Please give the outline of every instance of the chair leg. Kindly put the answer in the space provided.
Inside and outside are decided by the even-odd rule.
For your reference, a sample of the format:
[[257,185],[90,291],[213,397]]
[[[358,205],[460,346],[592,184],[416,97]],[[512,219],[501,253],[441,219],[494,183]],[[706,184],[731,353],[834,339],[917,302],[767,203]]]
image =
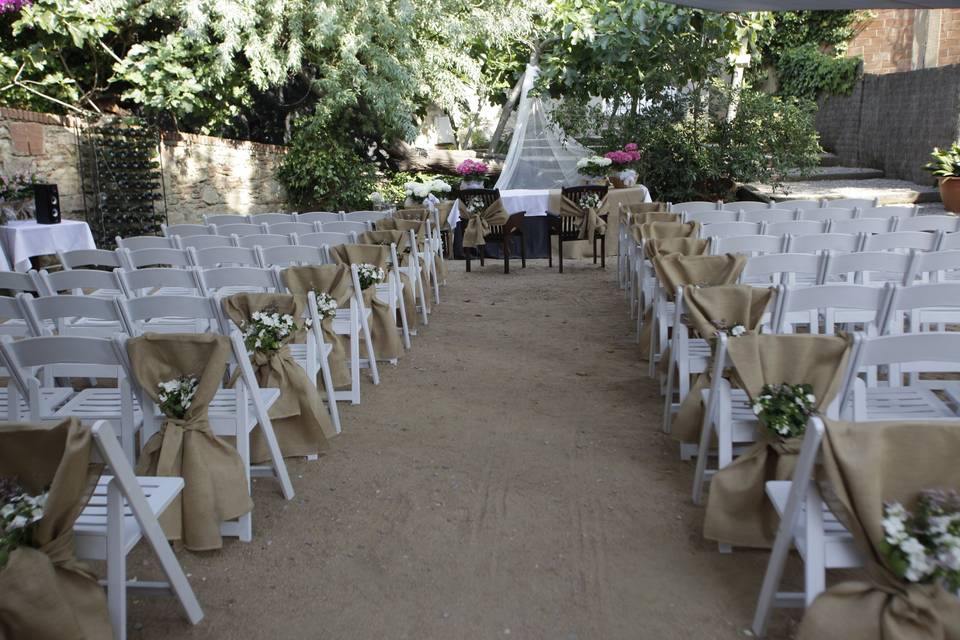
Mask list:
[[480,245],[478,249],[477,248],[480,264],[481,266],[485,266],[485,243],[484,245]]
[[597,239],[596,235],[592,238],[593,250],[593,264],[597,264]]
[[464,256],[466,261],[466,272],[469,273],[471,272],[471,259],[469,254],[466,249],[464,252]]
[[561,235],[558,242],[559,271],[559,273],[562,274],[564,269],[563,246],[563,239]]
[[526,254],[525,239],[525,235],[521,233],[520,236],[520,240],[521,262],[522,268],[526,268]]
[[504,263],[504,273],[509,274],[510,246],[511,237],[507,234],[504,234],[502,241],[502,247]]
[[601,260],[601,268],[605,270],[605,260],[606,256],[605,243],[605,234],[600,237],[601,252],[600,256]]
[[[553,242],[549,242],[548,261],[548,267],[551,268],[553,267],[552,243]],[[550,239],[550,235],[548,233],[548,240]]]

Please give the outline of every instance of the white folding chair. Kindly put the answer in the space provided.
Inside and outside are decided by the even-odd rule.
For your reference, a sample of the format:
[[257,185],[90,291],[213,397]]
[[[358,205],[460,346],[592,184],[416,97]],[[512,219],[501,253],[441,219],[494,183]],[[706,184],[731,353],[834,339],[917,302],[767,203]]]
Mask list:
[[352,233],[361,234],[372,229],[372,225],[365,222],[356,222],[344,221],[340,222],[322,223],[320,232],[333,233]]
[[888,251],[862,252],[841,254],[830,252],[825,253],[826,261],[820,283],[842,282],[882,286],[887,282],[902,284],[908,284],[912,275],[912,255]]
[[102,268],[116,269],[126,266],[122,252],[97,249],[79,249],[81,250],[61,251],[57,252],[58,259],[63,269]]
[[813,209],[821,208],[823,204],[822,200],[806,199],[789,199],[775,203],[782,207],[797,210],[804,212]]
[[[428,316],[430,312],[429,303],[425,291],[422,275],[421,262],[423,258],[417,247],[415,234],[413,230],[407,230],[409,251],[407,255],[407,262],[398,267],[398,273],[406,275],[414,290],[414,299],[419,308],[421,320],[425,326],[429,323]],[[397,259],[394,247],[393,252],[393,260]]]
[[947,232],[943,236],[939,250],[941,251],[956,250],[960,250],[960,232]]
[[163,235],[169,237],[176,236],[182,238],[207,235],[216,235],[215,229],[213,225],[201,224],[181,224],[167,225],[162,223],[161,228]]
[[749,235],[745,236],[710,237],[710,253],[716,255],[731,253],[752,256],[765,254],[784,253],[786,236],[778,235]]
[[265,225],[261,225],[248,223],[212,225],[216,235],[227,236],[235,236],[240,237],[259,234],[268,233],[266,229]]
[[295,222],[287,222],[271,223],[266,225],[267,233],[272,234],[286,235],[297,234],[307,234],[319,231],[319,224],[301,221]]
[[789,235],[786,252],[793,253],[817,253],[825,251],[833,251],[839,253],[847,253],[860,251],[866,234],[821,233],[808,235]]
[[852,220],[856,218],[857,210],[854,208],[832,208],[799,208],[798,219],[802,221],[804,220],[826,222],[848,220]]
[[355,244],[358,236],[354,233],[341,233],[319,232],[308,234],[295,236],[297,244],[307,246],[322,248],[329,246],[336,246],[342,244]]
[[811,284],[821,282],[825,257],[820,255],[803,253],[782,253],[754,256],[749,258],[740,277],[740,283],[756,286],[772,286],[780,284]]
[[133,250],[151,248],[179,248],[176,243],[174,237],[158,236],[139,236],[127,238],[123,238],[116,236],[115,240],[118,247],[122,249],[128,249]]
[[194,248],[197,249],[202,249],[214,247],[228,247],[235,246],[232,237],[212,235],[197,235],[193,236],[173,236],[179,248],[184,249]]
[[341,214],[336,212],[324,212],[318,211],[314,212],[298,213],[296,217],[297,221],[313,223],[316,222],[322,224],[333,222],[337,222],[342,220]]
[[193,266],[202,267],[242,266],[255,267],[260,265],[257,253],[255,248],[239,247],[214,247],[203,249],[188,248],[190,260]]
[[718,209],[710,210],[698,210],[683,212],[682,217],[683,222],[699,222],[703,224],[728,223],[739,221],[739,212],[733,211],[722,211]]
[[767,224],[775,222],[789,222],[797,219],[797,211],[788,209],[778,209],[770,208],[770,209],[747,211],[741,211],[739,220],[746,222],[759,222]]
[[121,269],[118,273],[124,296],[129,298],[150,295],[200,295],[200,289],[195,269],[147,268],[133,270]]
[[249,216],[249,222],[256,224],[273,224],[289,222],[296,222],[297,218],[296,214],[292,213],[272,212],[274,213],[267,213],[253,214]]
[[218,226],[222,225],[241,224],[249,224],[251,221],[250,216],[242,214],[204,214],[203,219],[205,224]]
[[284,235],[272,233],[270,234],[257,234],[236,238],[236,242],[237,246],[242,247],[252,248],[257,246],[266,247],[289,246],[295,243],[292,235]]
[[806,333],[818,335],[835,335],[842,331],[852,332],[854,323],[860,327],[855,329],[871,335],[880,335],[886,320],[890,295],[890,287],[874,287],[858,284],[839,283],[808,286],[784,286],[781,302],[773,322],[774,334],[798,333],[801,327]]
[[871,234],[892,232],[898,219],[894,218],[887,219],[871,218],[856,218],[848,220],[832,220],[827,231],[830,233],[862,233]]
[[151,295],[126,300],[119,304],[123,325],[123,331],[132,337],[148,332],[175,333],[224,333],[222,321],[215,300],[203,295]]
[[276,247],[255,247],[261,268],[270,268],[275,266],[310,265],[325,264],[327,260],[324,252],[319,247],[299,245]]
[[942,250],[931,252],[918,252],[913,263],[913,275],[907,280],[911,283],[918,279],[935,283],[942,282],[960,281],[960,249],[953,250]]
[[188,251],[184,249],[158,248],[146,248],[134,250],[121,249],[128,267],[132,269],[137,269],[147,267],[169,267],[186,268],[192,265]]
[[49,273],[45,269],[36,274],[36,279],[40,284],[38,293],[49,296],[54,296],[61,292],[68,292],[74,295],[110,299],[123,295],[122,288],[118,275],[120,269],[109,271],[104,271],[92,269],[71,269]]
[[960,323],[960,282],[948,282],[929,284],[913,284],[907,287],[899,286],[892,287],[891,302],[884,329],[886,334],[892,335],[910,333],[941,331],[944,327]]
[[743,222],[735,221],[733,222],[714,222],[702,224],[700,231],[701,238],[707,238],[714,237],[721,238],[733,236],[738,236],[761,235],[762,223],[756,222]]
[[[123,328],[116,303],[116,298],[103,298],[91,296],[69,294],[34,297],[24,293],[18,294],[30,332],[33,336],[60,335],[107,337],[123,332]],[[83,372],[77,372],[69,375],[88,376]],[[88,377],[96,377],[92,372]]]
[[917,215],[918,208],[915,204],[914,206],[894,206],[870,207],[860,208],[858,211],[858,218],[872,218],[889,219],[894,217],[899,218],[909,218]]
[[[137,477],[117,442],[117,435],[108,421],[95,421],[91,428],[94,444],[91,460],[105,464],[105,474],[101,476],[91,497],[74,524],[74,546],[78,559],[106,560],[106,584],[108,605],[114,640],[124,640],[127,636],[127,591],[165,593],[177,598],[189,623],[196,626],[203,618],[203,611],[158,521],[158,517],[172,504],[184,487],[183,479],[178,477]],[[155,554],[167,582],[129,581],[126,557],[144,537]]]
[[855,208],[862,209],[879,207],[879,198],[867,199],[869,198],[841,198],[833,199],[825,198],[822,202],[823,208]]
[[916,217],[900,219],[897,229],[899,231],[909,231],[942,232],[948,234],[954,233],[960,230],[960,217],[952,215],[917,215]]
[[359,211],[345,212],[343,215],[343,220],[351,222],[374,223],[384,218],[390,217],[392,213],[390,210],[380,210],[378,211]]
[[763,227],[763,233],[767,235],[788,235],[786,234],[801,236],[806,235],[823,234],[827,226],[827,221],[805,220],[793,220],[795,221],[771,222],[766,222]]
[[733,201],[729,202],[721,202],[721,210],[732,211],[753,211],[773,208],[773,203],[769,203],[753,201]]
[[240,266],[239,267],[227,266],[198,270],[197,275],[200,286],[200,294],[206,296],[215,295],[221,299],[239,293],[268,293],[278,291],[273,272],[268,268]]
[[867,252],[876,251],[895,251],[906,254],[912,250],[923,252],[935,251],[942,240],[942,232],[910,231],[897,231],[887,233],[867,235],[862,250]]
[[721,201],[712,202],[702,201],[686,201],[688,202],[672,203],[668,206],[671,212],[688,213],[711,211],[716,211],[720,209],[722,205]]

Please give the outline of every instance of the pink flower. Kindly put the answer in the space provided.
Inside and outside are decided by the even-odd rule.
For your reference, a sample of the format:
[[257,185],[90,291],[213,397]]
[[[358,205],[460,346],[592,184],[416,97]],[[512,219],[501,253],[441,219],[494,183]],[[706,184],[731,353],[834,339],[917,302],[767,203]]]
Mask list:
[[32,1],[30,0],[0,0],[0,14],[17,11]]
[[605,153],[604,156],[612,161],[613,164],[627,164],[633,161],[634,159],[633,155],[627,151],[616,150]]
[[485,174],[490,170],[487,164],[481,161],[476,161],[471,159],[467,159],[458,165],[456,169],[457,173],[463,176],[474,175],[480,175]]
[[624,146],[624,151],[631,152],[636,152],[638,149],[638,145],[635,143],[629,143]]

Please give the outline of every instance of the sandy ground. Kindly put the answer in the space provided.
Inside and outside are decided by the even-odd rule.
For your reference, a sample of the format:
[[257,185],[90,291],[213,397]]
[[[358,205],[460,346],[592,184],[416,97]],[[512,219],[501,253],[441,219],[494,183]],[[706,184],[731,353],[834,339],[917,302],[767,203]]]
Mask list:
[[[332,451],[316,462],[289,461],[297,496],[286,503],[271,480],[259,480],[255,488],[254,542],[226,541],[223,551],[204,554],[178,553],[207,616],[199,626],[188,627],[171,598],[133,599],[130,609],[130,638],[351,639],[719,639],[746,637],[766,561],[766,552],[721,554],[701,537],[703,511],[689,502],[693,465],[680,461],[675,443],[660,433],[661,403],[632,342],[626,304],[616,286],[613,264],[604,273],[587,261],[571,262],[562,276],[539,260],[506,276],[497,260],[466,275],[462,263],[453,263],[444,299],[397,368],[384,366],[381,386],[364,385],[362,406],[342,408],[344,432],[333,441]],[[789,639],[799,613],[777,613],[771,638]],[[142,578],[158,577],[146,554],[137,553],[129,572]]]

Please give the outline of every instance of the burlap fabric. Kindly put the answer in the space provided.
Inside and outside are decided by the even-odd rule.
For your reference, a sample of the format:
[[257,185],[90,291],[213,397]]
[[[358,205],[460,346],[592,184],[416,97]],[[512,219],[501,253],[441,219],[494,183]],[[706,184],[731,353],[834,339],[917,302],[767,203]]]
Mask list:
[[74,523],[87,503],[99,477],[101,466],[90,463],[92,436],[90,429],[73,417],[57,424],[0,423],[0,475],[14,477],[27,493],[37,495],[50,488],[42,519],[36,523],[33,542],[36,547],[21,547],[11,552],[6,565],[0,571],[0,640],[112,640],[113,636],[105,595],[96,578],[74,555]]
[[822,447],[822,464],[819,475],[832,510],[852,534],[866,561],[867,580],[841,583],[820,594],[805,614],[797,640],[820,640],[836,638],[849,640],[960,640],[960,600],[937,584],[907,584],[897,576],[880,550],[884,537],[882,522],[884,502],[897,501],[912,510],[920,492],[929,489],[960,489],[960,466],[957,462],[957,453],[960,449],[960,424],[954,422],[904,423],[849,423],[828,421]]
[[605,235],[607,223],[599,215],[599,210],[604,207],[602,202],[596,207],[582,207],[573,201],[566,197],[562,197],[559,209],[557,213],[560,217],[571,217],[577,219],[578,239],[591,241],[597,235]]
[[[391,314],[389,303],[374,296],[376,287],[372,286],[361,292],[365,306],[371,309],[370,332],[377,358],[391,360],[400,357],[403,351],[403,345],[397,330],[397,318]],[[329,248],[336,263],[346,265],[368,263],[386,270],[390,259],[389,247],[357,244],[353,245],[340,245]]]
[[[735,546],[768,548],[772,544],[779,518],[765,494],[765,481],[790,480],[803,438],[781,439],[761,425],[756,443],[733,463],[717,472],[711,480],[704,529],[705,538]],[[728,356],[733,366],[732,376],[738,387],[746,391],[752,403],[759,394],[764,384],[811,384],[816,399],[815,411],[824,412],[839,390],[845,374],[851,341],[847,337],[795,334],[791,335],[755,335],[732,339],[728,343]]]
[[[606,220],[606,252],[608,256],[616,255],[618,247],[617,235],[620,222],[621,209],[624,213],[629,211],[642,212],[664,212],[668,209],[666,203],[644,201],[648,196],[647,188],[640,186],[617,189],[610,189],[598,207],[597,215]],[[594,254],[592,241],[565,241],[563,247],[565,259],[593,258]],[[560,209],[562,198],[561,190],[550,190],[548,210],[555,213]],[[553,244],[558,245],[554,237]]]
[[[695,285],[702,287],[725,285],[735,283],[746,264],[746,257],[730,254],[711,256],[685,256],[681,254],[672,254],[657,257],[653,261],[654,269],[668,299],[673,300],[677,286]],[[652,307],[646,313],[643,321],[640,338],[641,358],[646,359],[650,357],[649,351],[650,333],[652,329]]]
[[[398,209],[394,212],[393,218],[411,221],[421,221],[426,220],[429,216],[429,210],[424,206],[420,206],[418,207],[409,207]],[[377,222],[378,227],[382,220]]]
[[159,432],[153,435],[143,448],[137,467],[137,474],[166,477],[182,477],[185,483],[184,490],[175,502],[162,514],[160,521],[169,540],[182,540],[185,547],[196,552],[222,548],[220,524],[248,513],[253,507],[247,487],[244,465],[235,448],[214,434],[208,418],[208,408],[223,380],[231,350],[229,338],[212,334],[182,334],[148,333],[126,342],[134,376],[145,393],[159,406],[159,384],[185,376],[195,376],[198,382],[196,393],[183,418],[165,417]]
[[[708,288],[686,286],[683,293],[686,310],[685,322],[701,338],[714,341],[716,332],[722,330],[727,332],[736,325],[742,325],[749,335],[759,331],[763,315],[772,300],[775,289],[754,287],[747,285],[722,285]],[[709,369],[696,378],[689,392],[682,402],[676,416],[672,422],[672,435],[682,442],[699,442],[704,410],[700,392],[710,387],[712,381]]]
[[[250,356],[258,384],[262,388],[278,388],[281,395],[268,412],[283,457],[302,457],[316,454],[328,448],[327,438],[336,435],[329,414],[314,382],[308,378],[304,369],[298,365],[291,355],[288,343],[294,341],[292,335],[277,350],[268,352],[254,351]],[[241,293],[223,299],[222,306],[227,316],[240,327],[246,326],[255,312],[268,311],[291,315],[300,326],[303,322],[303,304],[299,298],[289,294],[255,293]],[[260,429],[253,431],[251,442],[251,459],[255,462],[265,462],[271,458]]]
[[644,250],[645,257],[651,260],[656,257],[673,254],[677,254],[686,256],[703,255],[708,254],[710,243],[710,239],[686,238],[663,238],[661,239],[652,239],[645,243]]
[[[317,294],[326,293],[336,301],[339,309],[348,309],[353,303],[353,286],[350,269],[344,265],[310,265],[288,267],[281,272],[281,277],[285,287],[293,294],[302,298],[302,304],[306,304],[308,291],[313,291]],[[328,359],[332,380],[335,387],[345,387],[351,385],[351,377],[348,366],[349,336],[336,333],[333,328],[333,318],[325,318],[321,324],[324,341],[333,347]],[[317,380],[317,388],[323,387],[322,378]]]
[[[388,246],[395,243],[400,266],[406,266],[410,258],[409,235],[406,231],[396,230],[367,231],[359,236],[359,243],[364,244]],[[409,327],[417,326],[418,318],[416,311],[416,285],[406,273],[401,273],[400,277],[404,284],[403,292],[407,322]],[[432,288],[428,273],[421,262],[420,269],[420,274],[424,284],[425,294],[428,299],[432,294]]]
[[467,204],[461,201],[459,208],[461,219],[467,220],[463,233],[462,246],[467,247],[485,246],[486,242],[486,236],[490,234],[493,226],[505,225],[509,218],[509,214],[506,210],[500,197],[482,211],[475,214],[470,212]]

